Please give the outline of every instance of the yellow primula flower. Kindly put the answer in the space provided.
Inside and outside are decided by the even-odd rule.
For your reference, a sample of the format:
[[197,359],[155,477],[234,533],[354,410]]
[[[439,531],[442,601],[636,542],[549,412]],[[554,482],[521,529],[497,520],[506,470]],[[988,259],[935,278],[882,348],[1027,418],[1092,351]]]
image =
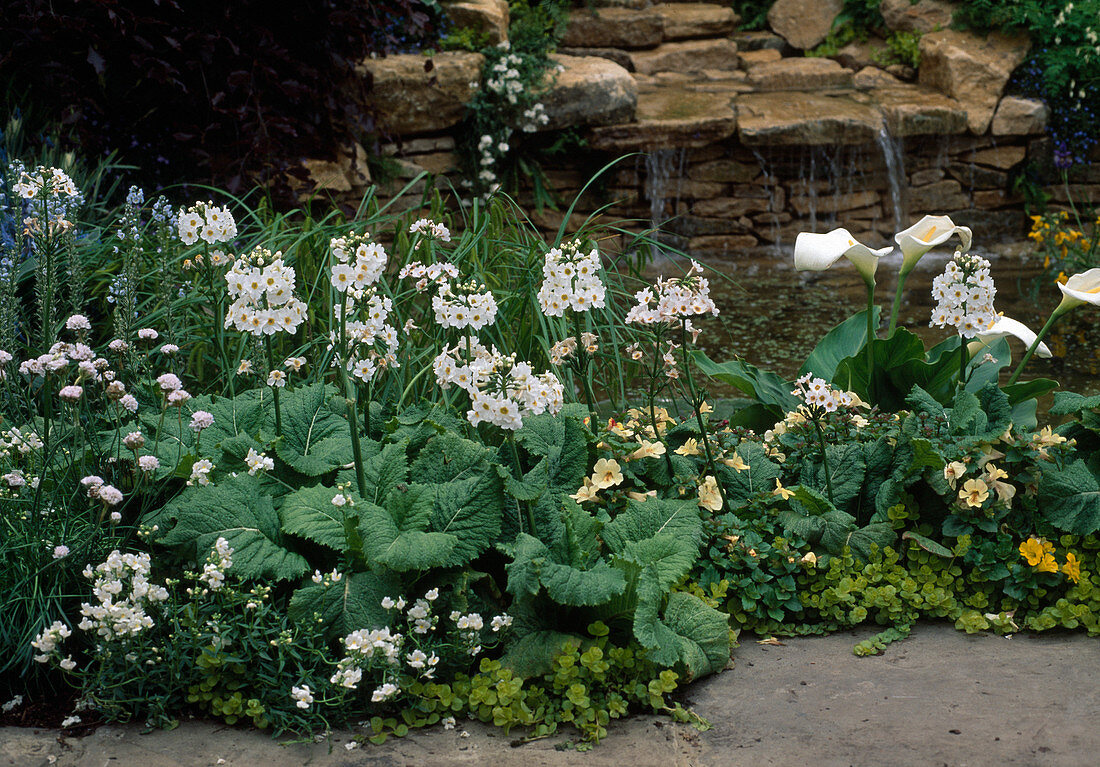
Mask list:
[[645,502],[650,498],[656,496],[656,490],[650,490],[649,492],[643,493],[635,491],[628,491],[627,494],[629,498],[638,502]]
[[701,451],[699,448],[697,440],[693,438],[688,438],[685,443],[674,451],[677,454],[684,456],[700,455]]
[[776,488],[772,491],[772,495],[781,497],[784,500],[789,500],[794,494],[794,492],[783,487],[779,479],[776,479]]
[[620,466],[616,460],[612,459],[605,459],[601,458],[596,463],[594,467],[591,482],[598,489],[603,489],[615,486],[623,481],[623,477]]
[[640,447],[633,452],[630,457],[633,461],[644,458],[657,457],[664,455],[666,451],[665,445],[661,442],[652,442],[643,440]]
[[703,508],[713,511],[721,511],[723,505],[721,496],[719,492],[716,480],[714,476],[707,476],[703,484],[698,487],[698,505]]
[[1029,565],[1034,567],[1039,565],[1047,558],[1053,559],[1053,554],[1054,548],[1053,544],[1042,538],[1029,537],[1029,539],[1021,543],[1019,547],[1020,554],[1024,557]]
[[1046,572],[1055,573],[1059,572],[1059,567],[1053,555],[1045,555],[1037,567],[1038,572]]
[[713,408],[709,404],[704,401],[699,408],[699,414],[707,414],[713,412]]
[[965,501],[966,505],[973,508],[980,508],[989,496],[989,489],[985,482],[980,479],[971,479],[966,481],[959,493],[960,500]]
[[585,477],[583,481],[583,486],[576,493],[568,496],[579,503],[590,502],[598,500],[598,489],[589,477]]
[[750,466],[743,460],[739,454],[735,451],[731,458],[723,459],[721,462],[725,465],[734,469],[739,472],[750,469]]
[[954,490],[958,479],[965,475],[967,466],[964,463],[956,461],[947,464],[944,468],[943,473],[945,478],[949,483],[953,491]]
[[1066,557],[1066,564],[1062,566],[1061,571],[1074,583],[1078,583],[1081,576],[1080,567],[1080,563],[1075,554],[1071,552],[1067,552]]

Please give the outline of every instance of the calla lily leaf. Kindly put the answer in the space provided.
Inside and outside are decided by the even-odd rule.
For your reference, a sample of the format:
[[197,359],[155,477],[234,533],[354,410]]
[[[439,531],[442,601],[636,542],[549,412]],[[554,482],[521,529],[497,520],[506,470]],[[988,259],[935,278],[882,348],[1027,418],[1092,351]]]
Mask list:
[[890,252],[893,248],[872,249],[857,241],[848,230],[841,228],[822,234],[803,232],[797,236],[794,251],[795,268],[799,270],[824,271],[842,258],[847,258],[857,269],[865,280],[872,281],[880,258]]
[[924,216],[917,223],[895,235],[895,239],[903,255],[902,271],[908,272],[926,252],[950,239],[955,233],[959,236],[961,252],[968,252],[972,241],[972,232],[970,228],[956,225],[948,216]]

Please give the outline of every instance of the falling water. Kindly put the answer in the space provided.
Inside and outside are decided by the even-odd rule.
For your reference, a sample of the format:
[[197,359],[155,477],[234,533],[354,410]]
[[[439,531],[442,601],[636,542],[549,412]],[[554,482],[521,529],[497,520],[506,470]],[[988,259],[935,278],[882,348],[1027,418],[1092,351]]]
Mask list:
[[899,141],[894,138],[890,134],[884,121],[876,136],[876,142],[883,156],[886,166],[893,210],[895,231],[900,231],[905,228],[907,217],[904,198],[905,182],[904,158]]
[[779,186],[779,181],[763,154],[757,149],[753,148],[752,152],[765,178],[773,179],[773,183],[767,185],[769,197],[768,210],[774,214],[771,221],[773,247],[776,255],[780,257],[784,255],[781,242],[779,216],[781,209],[777,198]]
[[[686,149],[659,149],[649,151],[645,156],[646,177],[644,191],[645,196],[650,204],[650,222],[656,239],[660,227],[667,221],[666,208],[670,197],[673,202],[673,214],[678,206],[686,154]],[[664,254],[655,243],[651,248],[651,258],[655,260]]]

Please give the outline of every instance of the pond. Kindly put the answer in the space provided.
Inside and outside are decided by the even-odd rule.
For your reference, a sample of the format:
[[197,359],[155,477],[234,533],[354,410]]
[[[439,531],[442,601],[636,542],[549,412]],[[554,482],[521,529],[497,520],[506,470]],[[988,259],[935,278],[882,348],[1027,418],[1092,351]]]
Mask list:
[[[705,262],[719,274],[710,275],[712,294],[722,314],[704,323],[708,331],[699,340],[711,358],[719,361],[738,356],[759,367],[774,371],[793,380],[801,364],[825,332],[865,306],[866,296],[862,278],[843,260],[825,272],[796,272],[789,251],[787,256],[772,255]],[[1061,299],[1061,293],[1044,273],[1030,243],[1020,241],[972,251],[990,260],[997,291],[995,309],[1037,331]],[[1100,318],[1093,307],[1081,307],[1060,320],[1046,341],[1055,355],[1051,360],[1033,358],[1023,377],[1048,377],[1061,381],[1062,389],[1091,394],[1100,393]],[[954,252],[943,247],[927,254],[908,279],[898,323],[921,336],[929,346],[949,336],[944,329],[928,327],[932,309],[931,284]],[[895,254],[879,263],[876,301],[887,314],[894,295],[897,265],[888,259],[901,257]],[[680,266],[666,262],[649,269],[655,276],[663,269],[673,275]],[[1024,347],[1012,338],[1014,360],[1021,358]],[[1006,380],[1011,367],[1003,375]]]

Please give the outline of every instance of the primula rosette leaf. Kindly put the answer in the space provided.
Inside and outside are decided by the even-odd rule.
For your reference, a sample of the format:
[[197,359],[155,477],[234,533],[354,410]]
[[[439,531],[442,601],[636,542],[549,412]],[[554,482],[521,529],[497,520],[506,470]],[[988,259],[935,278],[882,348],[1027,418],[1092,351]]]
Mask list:
[[825,466],[820,460],[820,453],[815,451],[804,454],[799,482],[825,492],[831,481],[833,503],[839,508],[845,508],[858,497],[866,475],[866,468],[861,444],[855,442],[846,444],[826,445],[829,473],[829,482],[826,481]]
[[368,499],[378,502],[390,495],[397,486],[405,481],[408,475],[408,462],[405,443],[401,442],[387,445],[377,454],[364,461],[364,470]]
[[464,438],[454,433],[449,432],[432,438],[425,446],[411,466],[411,473],[418,481],[426,483],[445,483],[454,479],[467,477],[482,469],[491,456],[491,451],[480,444]]
[[587,433],[583,424],[575,418],[542,414],[525,417],[523,427],[516,432],[516,440],[532,454],[544,457],[551,493],[573,493],[580,486],[587,472],[588,452]]
[[649,651],[649,657],[658,664],[668,666],[683,664],[690,680],[722,670],[729,661],[729,616],[707,605],[695,596],[681,591],[669,595],[663,621],[659,613],[660,595],[649,588],[640,586],[638,592],[639,602],[634,621],[634,633],[640,644]]
[[719,477],[723,484],[727,501],[732,507],[735,503],[744,502],[762,492],[769,492],[775,488],[775,481],[782,476],[781,466],[769,457],[763,445],[757,442],[745,441],[738,446],[736,452],[750,468],[740,471],[720,463],[717,468]]
[[702,521],[697,503],[693,500],[669,500],[653,498],[643,502],[629,500],[627,509],[621,512],[603,528],[601,536],[611,551],[618,553],[625,551],[631,542],[644,540],[660,534],[668,534],[689,544],[698,544],[702,533]]
[[582,640],[579,636],[548,629],[541,629],[524,634],[515,641],[510,643],[506,652],[500,660],[503,667],[511,669],[518,678],[531,678],[541,676],[552,670],[552,659],[570,642],[579,644]]
[[1053,415],[1079,415],[1084,411],[1090,411],[1100,408],[1100,395],[1087,396],[1071,392],[1055,392],[1054,400],[1049,412]]
[[457,566],[469,562],[494,543],[500,533],[504,502],[503,484],[492,470],[487,469],[465,479],[451,481],[436,486],[436,501],[431,523],[432,530],[455,536],[456,542],[448,565]]
[[435,490],[430,486],[414,485],[407,488],[397,487],[388,495],[385,507],[366,502],[359,509],[359,530],[363,543],[364,554],[371,565],[378,563],[397,571],[425,570],[451,565],[455,559],[454,553],[458,542],[457,536],[441,532],[426,532],[434,510]]
[[162,530],[170,528],[157,542],[170,546],[181,545],[194,546],[196,552],[209,551],[219,537],[224,537],[234,550],[232,575],[242,578],[257,578],[284,580],[298,577],[309,569],[306,559],[284,547],[278,519],[270,497],[259,493],[255,479],[246,475],[241,475],[208,487],[190,487],[159,510],[143,520],[147,525],[158,524]]
[[283,532],[307,539],[341,552],[349,551],[345,523],[345,516],[353,519],[358,516],[358,510],[362,505],[362,500],[350,493],[345,494],[354,505],[336,506],[332,502],[338,492],[332,488],[319,485],[313,487],[300,489],[287,496],[279,510]]
[[1078,459],[1064,469],[1058,469],[1052,466],[1043,470],[1039,484],[1038,507],[1043,517],[1060,530],[1081,535],[1090,535],[1100,529],[1100,482],[1084,460]]
[[391,616],[380,606],[384,597],[402,593],[401,585],[394,578],[382,576],[373,572],[347,573],[338,582],[327,578],[321,584],[308,582],[294,592],[289,604],[288,615],[298,624],[324,625],[327,637],[342,637],[361,628],[374,628],[388,624]]
[[313,477],[325,474],[351,462],[353,458],[350,429],[345,418],[329,406],[328,399],[335,395],[335,389],[322,383],[288,391],[281,401],[283,428],[282,439],[277,442],[276,452],[280,458],[297,471]]

